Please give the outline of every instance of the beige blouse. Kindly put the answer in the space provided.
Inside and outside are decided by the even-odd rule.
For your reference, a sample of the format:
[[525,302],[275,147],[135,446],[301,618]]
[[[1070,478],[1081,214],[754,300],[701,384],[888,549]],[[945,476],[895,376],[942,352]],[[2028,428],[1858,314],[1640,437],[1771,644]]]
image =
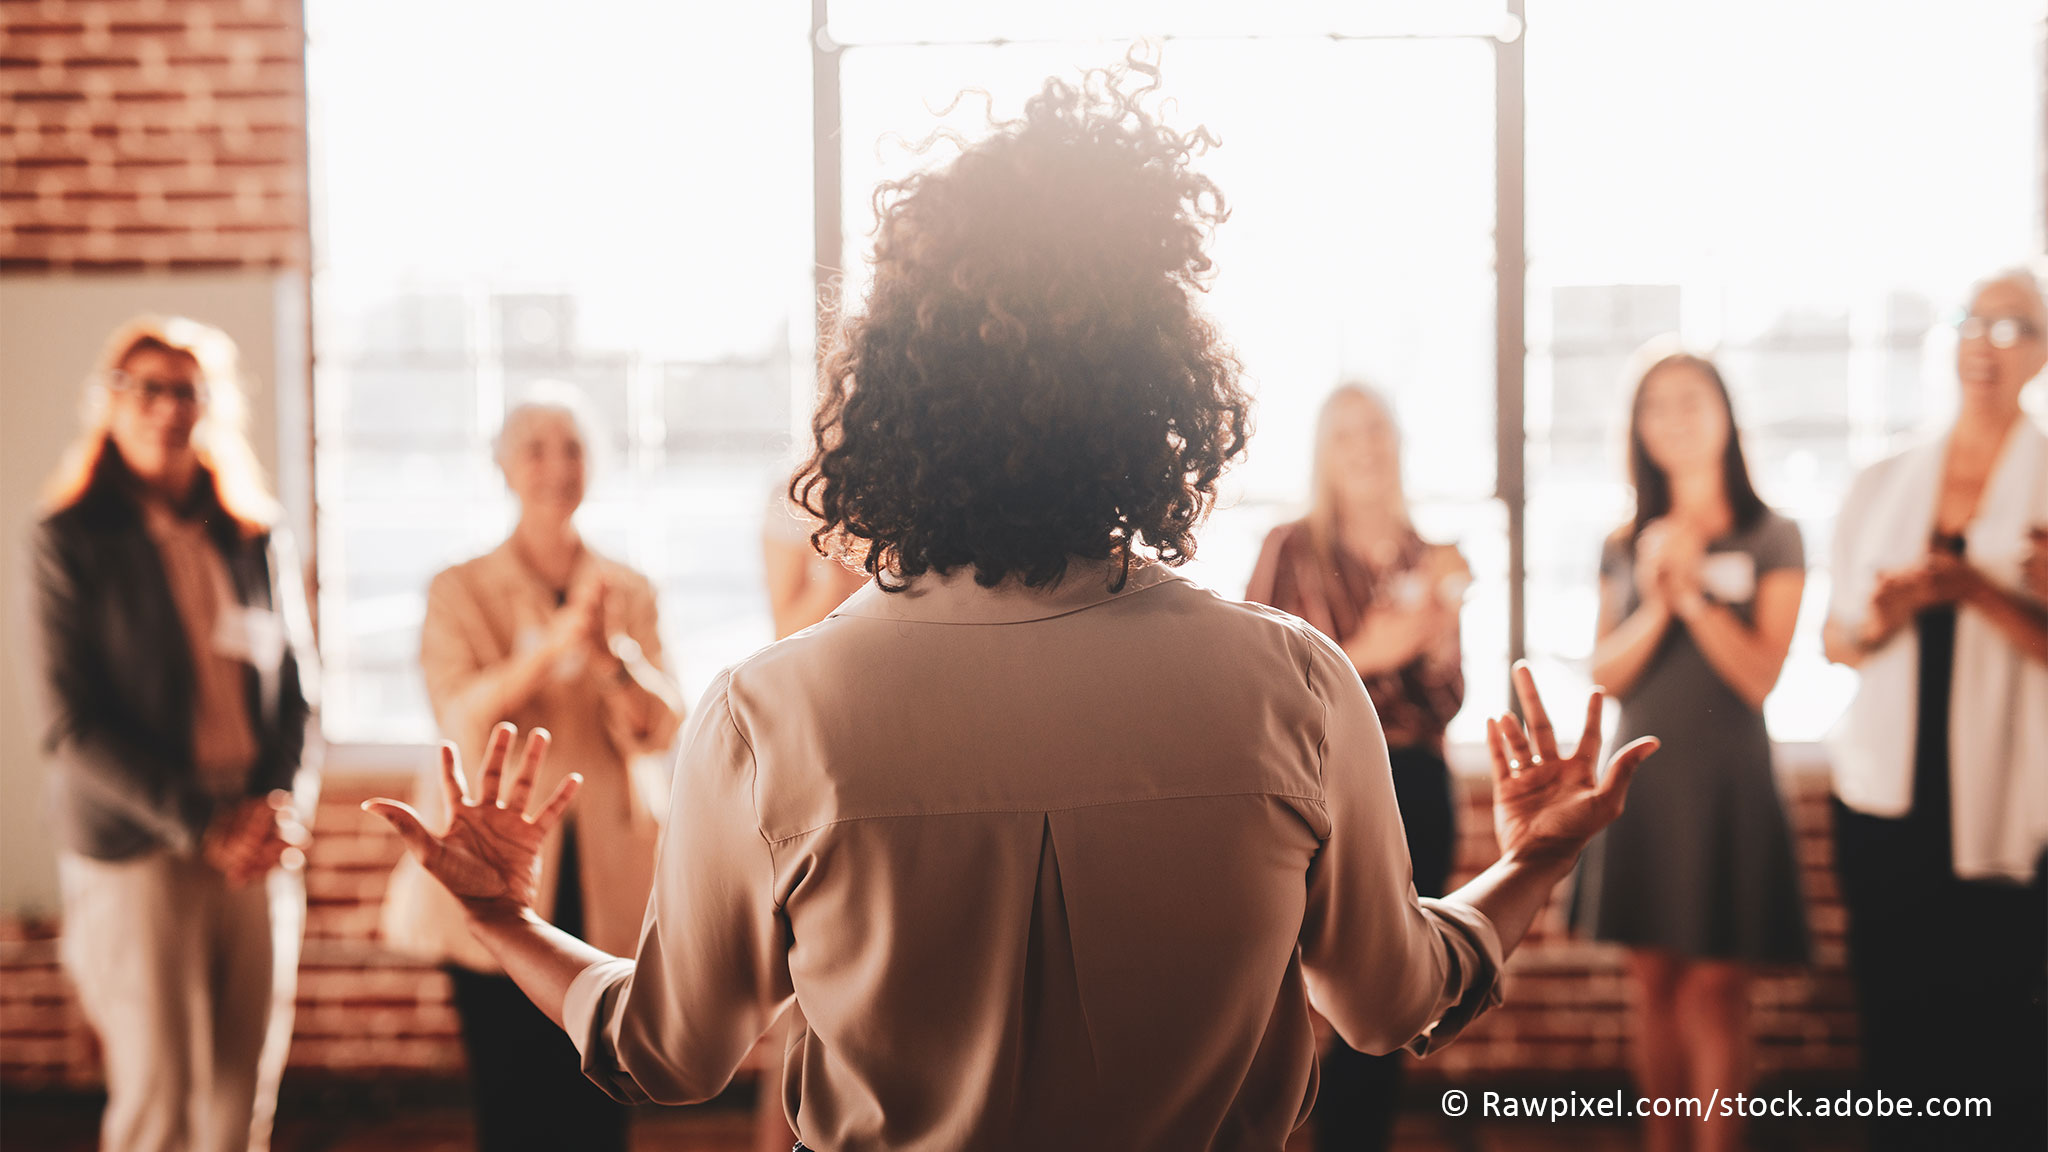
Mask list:
[[564,1021],[591,1077],[622,1100],[695,1101],[716,1094],[772,1019],[793,1016],[783,1086],[786,1113],[806,1144],[830,1152],[870,1149],[1279,1149],[1306,1116],[1317,1085],[1311,1002],[1360,1050],[1431,1049],[1499,1000],[1500,944],[1490,922],[1469,906],[1415,897],[1382,734],[1357,674],[1331,642],[1286,614],[1225,599],[1158,566],[1137,570],[1118,594],[1092,566],[1050,590],[978,587],[969,573],[921,577],[899,595],[868,585],[822,624],[767,648],[719,677],[687,729],[648,916],[636,957],[594,963],[570,987]]
[[[608,952],[630,949],[637,938],[652,879],[659,824],[631,778],[633,758],[669,747],[677,725],[672,715],[641,736],[610,730],[604,700],[616,678],[596,661],[556,666],[526,704],[507,715],[484,715],[464,694],[477,678],[539,640],[557,606],[554,591],[524,564],[510,544],[437,574],[430,586],[421,644],[421,667],[443,738],[456,741],[472,780],[491,728],[500,721],[548,728],[553,739],[534,794],[545,797],[571,771],[586,777],[571,813],[576,826],[585,938]],[[395,871],[384,909],[384,938],[402,950],[486,972],[499,967],[471,935],[458,903],[407,855]],[[645,576],[586,550],[572,576],[572,587],[601,576],[607,583],[605,633],[630,638],[656,669],[663,663],[654,589]],[[445,823],[436,763],[423,765],[413,801],[430,828]],[[552,917],[561,838],[559,830],[544,845],[536,912]]]
[[243,611],[222,558],[203,521],[179,515],[162,499],[147,496],[142,502],[144,524],[161,557],[168,586],[186,636],[192,662],[194,712],[191,750],[199,781],[214,796],[238,796],[245,791],[259,748],[249,711],[249,664],[229,653],[220,638],[224,627],[233,631]]

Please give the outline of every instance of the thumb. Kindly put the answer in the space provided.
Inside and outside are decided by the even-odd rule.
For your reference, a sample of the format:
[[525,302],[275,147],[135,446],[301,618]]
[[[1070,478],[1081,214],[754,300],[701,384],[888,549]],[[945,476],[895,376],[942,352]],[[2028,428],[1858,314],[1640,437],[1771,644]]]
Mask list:
[[361,806],[362,810],[378,815],[388,821],[413,853],[424,861],[435,846],[435,839],[427,830],[416,811],[407,803],[379,798],[365,801]]
[[1646,736],[1634,741],[1620,749],[1609,762],[1608,772],[1598,787],[1598,792],[1602,797],[1623,798],[1640,765],[1661,746],[1661,741],[1653,736]]

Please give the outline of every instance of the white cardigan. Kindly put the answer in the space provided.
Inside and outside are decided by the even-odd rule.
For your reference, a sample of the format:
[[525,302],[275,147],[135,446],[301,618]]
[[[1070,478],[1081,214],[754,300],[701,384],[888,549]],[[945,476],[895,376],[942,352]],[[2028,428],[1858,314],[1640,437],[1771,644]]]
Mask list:
[[[2022,656],[1980,613],[1958,613],[1950,717],[1953,865],[1963,878],[2029,880],[2048,837],[2048,667]],[[1893,456],[1865,470],[1854,483],[1838,518],[1833,550],[1832,620],[1851,629],[1860,627],[1880,572],[1913,566],[1927,552],[1948,444],[1945,437]],[[1906,627],[1864,660],[1857,697],[1829,735],[1836,793],[1850,808],[1873,815],[1897,818],[1910,809],[1919,657],[1916,630]],[[2024,416],[2008,438],[1966,537],[1967,561],[2001,586],[2018,588],[2029,524],[2048,522],[2048,434]]]

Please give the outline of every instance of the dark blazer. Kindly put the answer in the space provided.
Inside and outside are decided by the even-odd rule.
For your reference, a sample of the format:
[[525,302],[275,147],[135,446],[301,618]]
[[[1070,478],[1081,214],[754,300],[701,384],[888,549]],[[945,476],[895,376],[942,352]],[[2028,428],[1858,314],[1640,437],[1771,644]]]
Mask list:
[[[159,554],[121,461],[109,450],[84,498],[42,520],[34,532],[34,579],[47,723],[43,745],[54,760],[53,791],[60,842],[69,850],[96,859],[122,859],[158,849],[195,852],[218,802],[199,785],[192,747],[195,706],[191,651]],[[248,795],[300,784],[317,678],[298,569],[281,530],[250,535],[220,507],[210,477],[202,472],[190,514],[201,517],[221,554],[240,605],[278,613],[285,641],[275,658],[246,672],[249,712],[260,751],[245,786]]]

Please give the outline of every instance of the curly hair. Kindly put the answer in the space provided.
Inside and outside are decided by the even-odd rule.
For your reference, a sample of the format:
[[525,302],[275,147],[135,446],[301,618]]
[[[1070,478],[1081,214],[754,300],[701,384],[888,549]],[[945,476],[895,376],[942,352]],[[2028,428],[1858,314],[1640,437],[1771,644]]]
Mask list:
[[1059,581],[1072,559],[1119,561],[1118,589],[1134,562],[1184,563],[1195,554],[1195,531],[1214,504],[1216,482],[1247,441],[1250,404],[1237,359],[1193,302],[1211,266],[1204,245],[1228,213],[1216,185],[1188,168],[1190,159],[1217,142],[1205,129],[1174,132],[1145,107],[1159,85],[1158,67],[1133,53],[1121,65],[1087,71],[1077,85],[1049,78],[1022,110],[944,167],[880,186],[873,284],[864,314],[843,315],[825,361],[811,454],[790,482],[790,495],[822,523],[811,542],[859,556],[866,571],[900,580],[970,565],[984,587],[1014,576],[1034,588]]

